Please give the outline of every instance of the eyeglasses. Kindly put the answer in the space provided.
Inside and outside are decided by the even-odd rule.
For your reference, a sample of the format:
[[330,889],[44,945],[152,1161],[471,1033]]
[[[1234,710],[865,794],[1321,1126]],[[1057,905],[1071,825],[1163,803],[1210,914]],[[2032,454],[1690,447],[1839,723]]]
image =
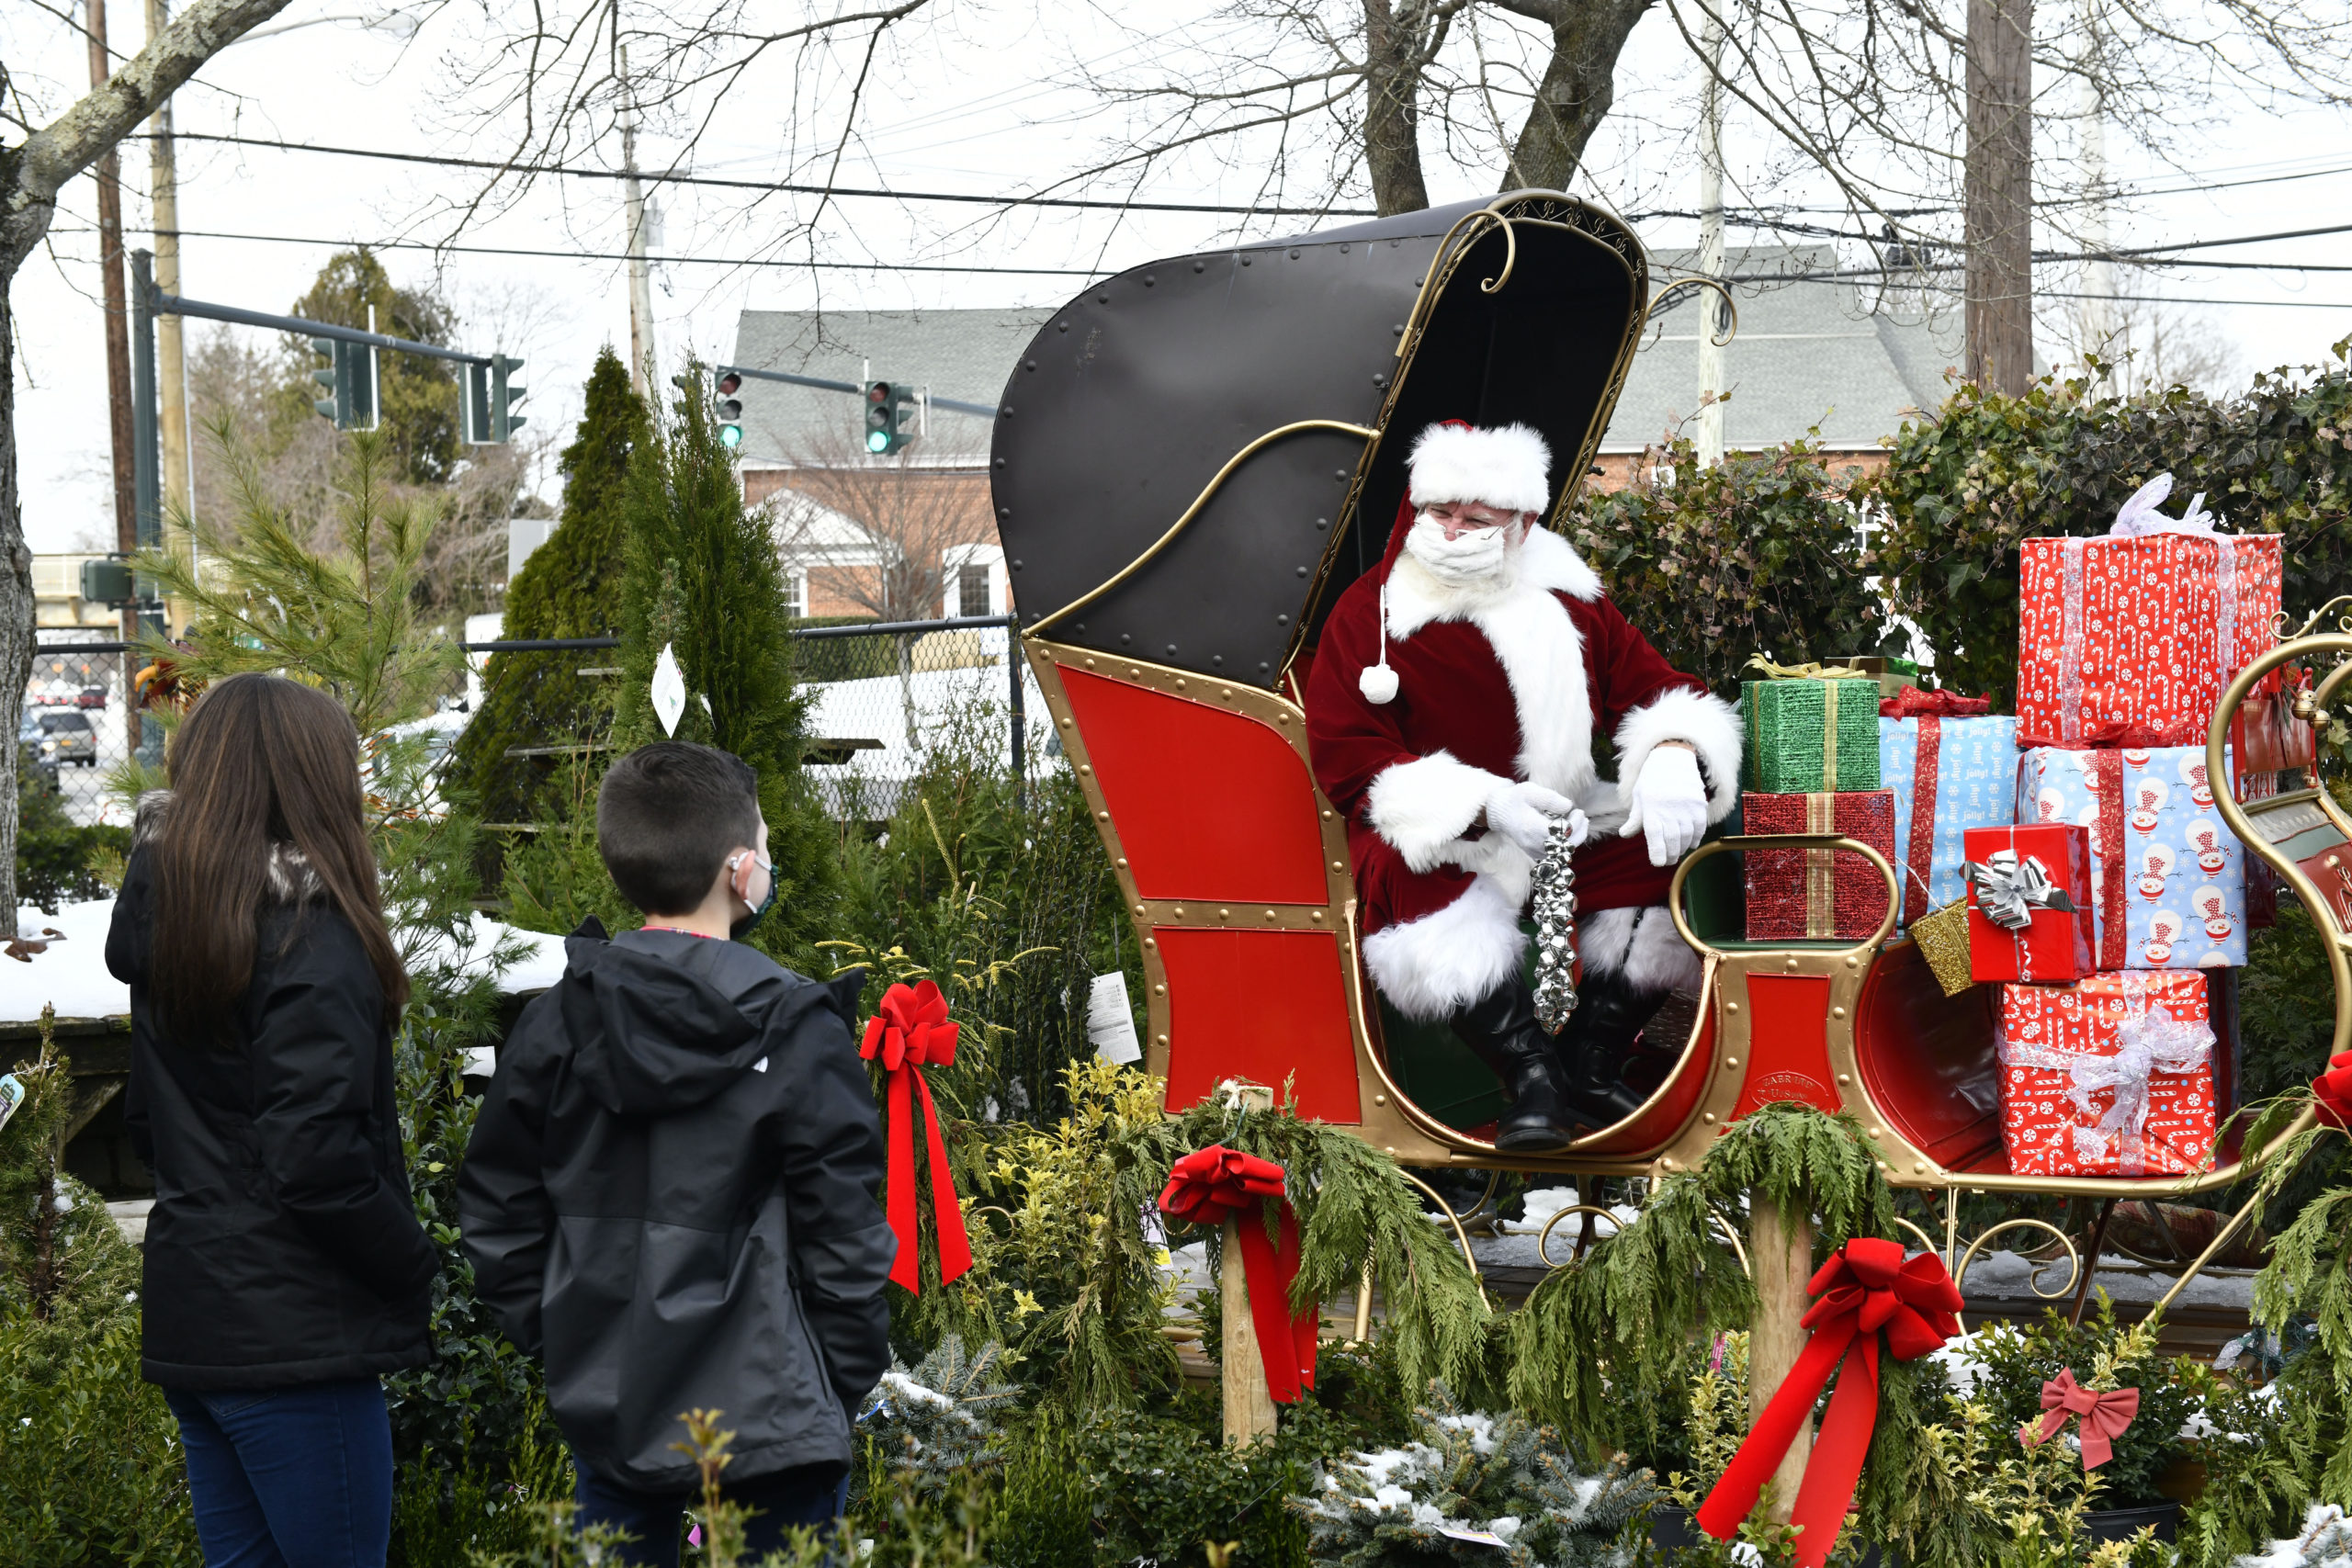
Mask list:
[[1517,521],[1519,513],[1502,512],[1476,503],[1442,502],[1430,505],[1421,509],[1428,515],[1442,523],[1459,528],[1487,528],[1509,524]]

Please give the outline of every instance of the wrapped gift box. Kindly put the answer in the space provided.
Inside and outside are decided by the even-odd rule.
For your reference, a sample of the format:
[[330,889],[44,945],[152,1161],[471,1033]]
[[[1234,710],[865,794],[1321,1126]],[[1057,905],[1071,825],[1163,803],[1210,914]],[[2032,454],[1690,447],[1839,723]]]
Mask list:
[[1743,682],[1742,703],[1747,737],[1746,788],[1758,793],[1778,795],[1876,791],[1881,785],[1877,729],[1878,681],[1873,679],[1792,679]]
[[2017,782],[2017,818],[2021,822],[2078,824],[2089,830],[2096,967],[2105,970],[2242,966],[2248,962],[2246,852],[2225,826],[2215,805],[2203,745],[2120,750],[2030,749],[2019,757]]
[[[1746,931],[1749,940],[1830,939],[1862,940],[1873,934],[1884,914],[1888,897],[1885,880],[1865,857],[1854,852],[1823,849],[1750,851],[1746,855]],[[1894,863],[1893,793],[1883,791],[1744,795],[1742,807],[1743,832],[1748,835],[1835,833],[1869,844]]]
[[2075,980],[2095,972],[2088,834],[2083,827],[2052,823],[1975,828],[1963,831],[1966,862],[1986,869],[2005,884],[2029,889],[2023,900],[2030,922],[2019,929],[1996,921],[1988,911],[1983,880],[1974,870],[1968,874],[1968,929],[1972,976],[1979,983],[1998,981],[2050,983]]
[[2015,821],[2018,719],[2004,716],[1950,717],[1926,716],[1878,720],[1882,784],[1894,795],[1894,844],[1905,887],[1904,926],[1964,897],[1964,829],[2006,824]]
[[2216,1138],[2215,1052],[2205,977],[2200,974],[2100,973],[2064,987],[2007,985],[2001,995],[2000,1097],[2003,1139],[2013,1173],[2041,1176],[2146,1176],[2188,1174],[2209,1168]]
[[[2025,734],[2070,741],[2086,739],[2109,724],[2144,725],[2180,743],[2201,740],[2229,679],[2274,646],[2274,617],[2280,608],[2281,548],[2278,536],[2165,532],[2126,536],[2028,538],[2021,543],[2018,710]],[[2276,691],[2275,673],[2259,689]]]

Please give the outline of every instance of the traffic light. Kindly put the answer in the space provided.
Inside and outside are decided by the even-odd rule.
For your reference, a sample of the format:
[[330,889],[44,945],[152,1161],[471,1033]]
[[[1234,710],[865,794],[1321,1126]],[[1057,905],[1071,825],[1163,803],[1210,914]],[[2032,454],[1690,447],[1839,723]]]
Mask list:
[[332,420],[338,429],[373,428],[376,423],[373,351],[365,345],[324,338],[312,338],[311,349],[324,363],[313,370],[312,378],[329,391],[328,397],[314,399],[313,408],[321,416]]
[[525,389],[509,379],[524,362],[495,354],[488,364],[467,364],[465,375],[465,394],[462,409],[465,441],[472,446],[505,444],[526,421],[525,416],[511,412],[525,397]]
[[870,455],[884,456],[894,454],[910,444],[913,435],[905,426],[912,400],[910,392],[903,387],[888,381],[875,381],[866,388],[865,444]]
[[743,438],[741,401],[737,395],[741,386],[741,377],[731,369],[720,374],[716,383],[717,400],[716,405],[719,439],[730,450],[740,446]]
[[501,443],[510,440],[514,433],[526,423],[526,416],[512,412],[526,397],[526,389],[513,382],[511,378],[523,367],[521,359],[510,359],[502,355],[494,355],[492,366],[494,440]]

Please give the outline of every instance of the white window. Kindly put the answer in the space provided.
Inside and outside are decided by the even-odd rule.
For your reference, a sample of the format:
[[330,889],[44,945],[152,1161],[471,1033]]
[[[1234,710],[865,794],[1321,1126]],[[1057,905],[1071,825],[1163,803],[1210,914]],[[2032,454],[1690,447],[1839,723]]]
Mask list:
[[969,562],[959,570],[957,581],[957,615],[967,617],[987,616],[996,613],[990,591],[989,572],[986,562]]
[[787,569],[786,588],[787,615],[797,617],[805,617],[808,614],[808,575],[805,569]]

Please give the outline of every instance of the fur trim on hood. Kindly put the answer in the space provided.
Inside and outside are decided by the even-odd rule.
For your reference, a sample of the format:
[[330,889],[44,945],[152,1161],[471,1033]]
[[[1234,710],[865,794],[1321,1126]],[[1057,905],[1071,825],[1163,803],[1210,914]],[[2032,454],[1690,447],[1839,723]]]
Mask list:
[[1445,422],[1426,427],[1413,443],[1408,460],[1410,502],[1415,509],[1445,502],[1476,502],[1508,511],[1544,513],[1550,500],[1548,475],[1552,457],[1542,434],[1521,423],[1483,429]]
[[[282,903],[307,902],[323,896],[323,886],[299,849],[290,842],[272,841],[268,867],[268,894],[273,900]],[[160,789],[142,793],[138,799],[132,834],[133,851],[155,841],[166,828],[174,797],[171,790]]]

